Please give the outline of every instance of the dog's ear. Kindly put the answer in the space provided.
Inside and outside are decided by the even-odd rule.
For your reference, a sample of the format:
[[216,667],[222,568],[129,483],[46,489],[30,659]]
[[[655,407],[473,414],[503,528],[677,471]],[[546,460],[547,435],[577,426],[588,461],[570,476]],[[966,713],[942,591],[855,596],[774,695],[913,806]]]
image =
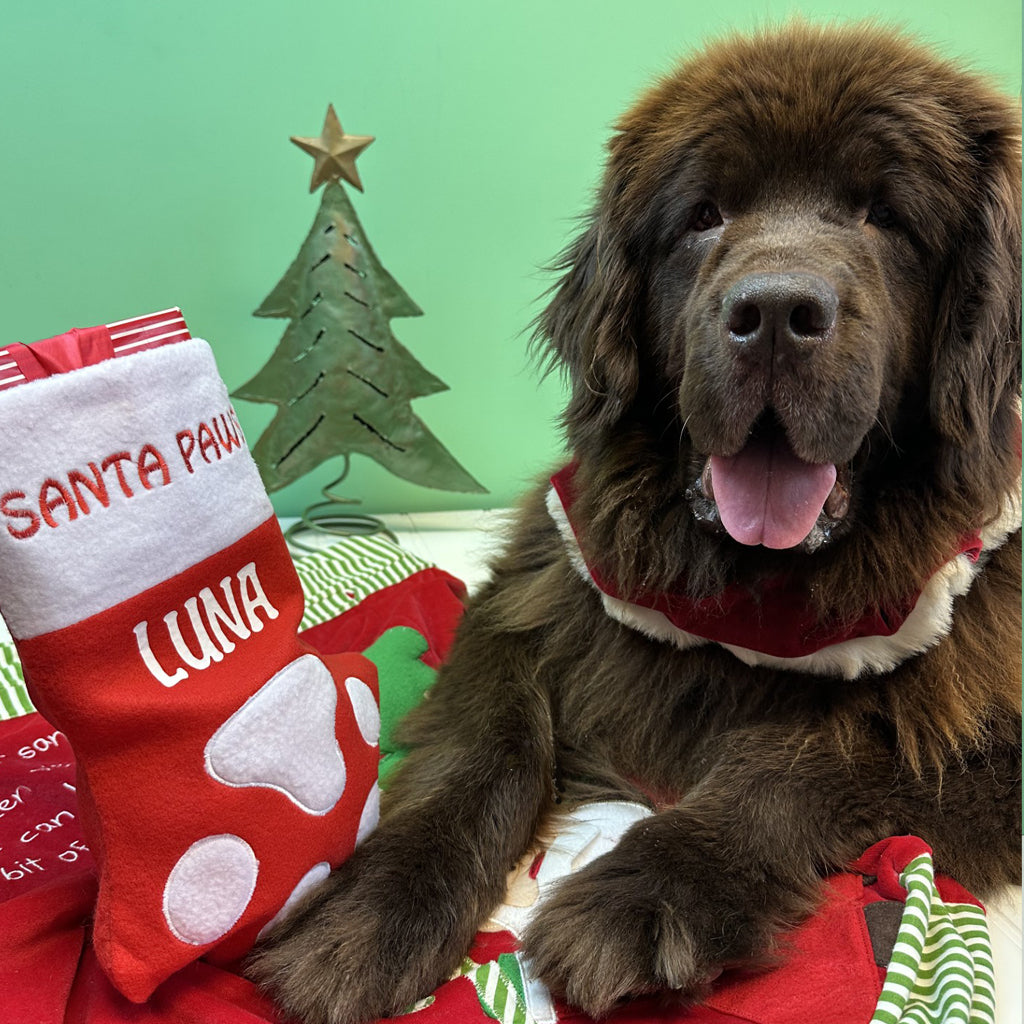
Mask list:
[[638,269],[625,258],[624,241],[606,216],[612,188],[607,183],[601,201],[582,234],[563,252],[553,269],[562,273],[548,305],[535,323],[535,341],[546,345],[554,363],[564,369],[571,387],[571,397],[563,418],[570,442],[575,444],[585,436],[615,423],[635,398],[639,377],[635,324],[642,283]]
[[938,331],[932,357],[930,402],[932,419],[944,443],[940,469],[947,487],[992,515],[1019,470],[1021,362],[1021,170],[1019,129],[1002,110],[1001,125],[974,132],[977,190],[969,203],[964,237],[957,238],[939,308]]

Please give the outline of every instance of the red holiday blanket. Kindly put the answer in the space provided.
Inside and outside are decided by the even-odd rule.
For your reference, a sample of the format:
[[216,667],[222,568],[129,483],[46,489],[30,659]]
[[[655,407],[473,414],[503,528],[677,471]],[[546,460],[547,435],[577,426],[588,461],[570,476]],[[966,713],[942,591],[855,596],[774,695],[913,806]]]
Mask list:
[[[163,983],[141,1007],[122,996],[100,971],[90,944],[90,918],[96,895],[96,879],[78,820],[73,756],[65,738],[36,714],[0,724],[0,1024],[283,1024],[268,999],[239,973],[238,965],[190,964]],[[768,975],[725,975],[705,1005],[684,1012],[645,998],[612,1014],[613,1024],[807,1024],[852,1024],[869,1021],[879,998],[903,905],[893,868],[924,848],[920,841],[900,840],[881,845],[853,871],[828,880],[822,909],[790,938],[782,964]],[[588,847],[600,848],[608,830],[627,824],[634,812],[627,806],[575,816],[547,852],[524,869],[511,897],[478,936],[462,975],[443,985],[409,1017],[410,1024],[464,1023],[497,1020],[583,1022],[588,1019],[534,991],[528,992],[515,953],[516,919],[545,888],[545,860],[555,877]],[[939,887],[946,901],[972,905],[971,897],[944,879]]]
[[[93,862],[79,826],[73,757],[65,738],[35,714],[0,724],[0,1024],[283,1024],[270,1001],[239,973],[238,964],[191,963],[160,985],[144,1005],[133,1004],[113,987],[98,965],[89,938],[97,887]],[[612,1015],[613,1024],[821,1024],[855,1024],[872,1020],[904,910],[899,871],[926,846],[909,837],[879,844],[849,872],[829,879],[820,911],[790,937],[782,964],[766,975],[724,975],[706,1004],[683,1011],[650,999],[628,1004]],[[516,953],[515,931],[547,886],[601,850],[643,810],[631,805],[600,805],[569,815],[557,839],[542,853],[525,861],[507,899],[481,931],[460,975],[442,986],[409,1015],[410,1024],[466,1024],[496,1020],[585,1024],[585,1017],[554,1001],[525,978]],[[952,882],[940,878],[939,891],[948,904],[973,908],[975,901]]]

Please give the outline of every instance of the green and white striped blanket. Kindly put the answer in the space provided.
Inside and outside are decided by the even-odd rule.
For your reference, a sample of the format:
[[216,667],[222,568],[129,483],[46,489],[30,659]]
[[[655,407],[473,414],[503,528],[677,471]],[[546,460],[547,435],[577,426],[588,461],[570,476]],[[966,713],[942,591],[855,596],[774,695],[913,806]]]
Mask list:
[[0,721],[27,714],[34,710],[25,687],[22,668],[12,641],[0,642]]
[[937,891],[931,857],[924,853],[911,861],[900,875],[900,882],[908,894],[897,937],[880,998],[870,1024],[993,1024],[995,1018],[993,962],[985,914],[977,907],[970,904],[944,903]]

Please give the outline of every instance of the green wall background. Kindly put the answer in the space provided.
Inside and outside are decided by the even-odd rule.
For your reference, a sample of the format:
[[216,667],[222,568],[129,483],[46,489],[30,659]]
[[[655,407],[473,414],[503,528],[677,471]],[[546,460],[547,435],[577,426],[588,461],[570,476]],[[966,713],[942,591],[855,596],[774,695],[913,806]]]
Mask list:
[[[421,418],[492,492],[483,498],[417,488],[356,457],[346,486],[371,512],[503,506],[558,455],[559,381],[540,379],[526,359],[526,339],[548,279],[541,269],[567,242],[598,178],[608,127],[648,80],[708,35],[800,14],[813,18],[879,17],[899,23],[990,74],[1012,95],[1021,92],[1021,10],[1018,0],[904,0],[895,8],[877,0],[778,2],[774,0],[637,0],[617,4],[589,0],[386,0],[229,3],[224,0],[52,0],[45,4],[5,4],[0,39],[0,89],[3,129],[0,163],[0,295],[3,342],[23,341],[180,304],[194,333],[211,340],[229,388],[242,383],[267,359],[285,324],[250,316],[298,250],[320,201],[307,192],[312,160],[287,141],[290,134],[317,136],[329,101],[349,132],[378,137],[358,162],[367,193],[353,197],[364,228],[385,265],[427,313],[423,318],[393,321],[395,334],[452,389],[413,404]],[[297,513],[332,476],[337,461],[274,496],[281,514]],[[237,403],[251,444],[272,415],[272,407]]]

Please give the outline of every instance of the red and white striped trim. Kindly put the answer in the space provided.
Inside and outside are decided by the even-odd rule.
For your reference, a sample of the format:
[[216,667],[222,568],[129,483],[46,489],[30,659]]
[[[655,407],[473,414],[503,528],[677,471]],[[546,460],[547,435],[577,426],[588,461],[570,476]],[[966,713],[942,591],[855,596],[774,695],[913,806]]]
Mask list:
[[12,387],[25,381],[26,378],[21,373],[17,365],[11,358],[8,349],[4,348],[0,350],[0,390]]
[[[105,325],[112,339],[115,357],[134,353],[176,342],[187,340],[191,337],[180,308],[174,307],[161,311],[112,323]],[[0,348],[0,391],[25,382],[25,377],[12,357],[8,348]]]
[[136,352],[166,344],[187,340],[191,337],[180,308],[175,307],[163,311],[106,325],[111,334],[114,345],[115,356]]

